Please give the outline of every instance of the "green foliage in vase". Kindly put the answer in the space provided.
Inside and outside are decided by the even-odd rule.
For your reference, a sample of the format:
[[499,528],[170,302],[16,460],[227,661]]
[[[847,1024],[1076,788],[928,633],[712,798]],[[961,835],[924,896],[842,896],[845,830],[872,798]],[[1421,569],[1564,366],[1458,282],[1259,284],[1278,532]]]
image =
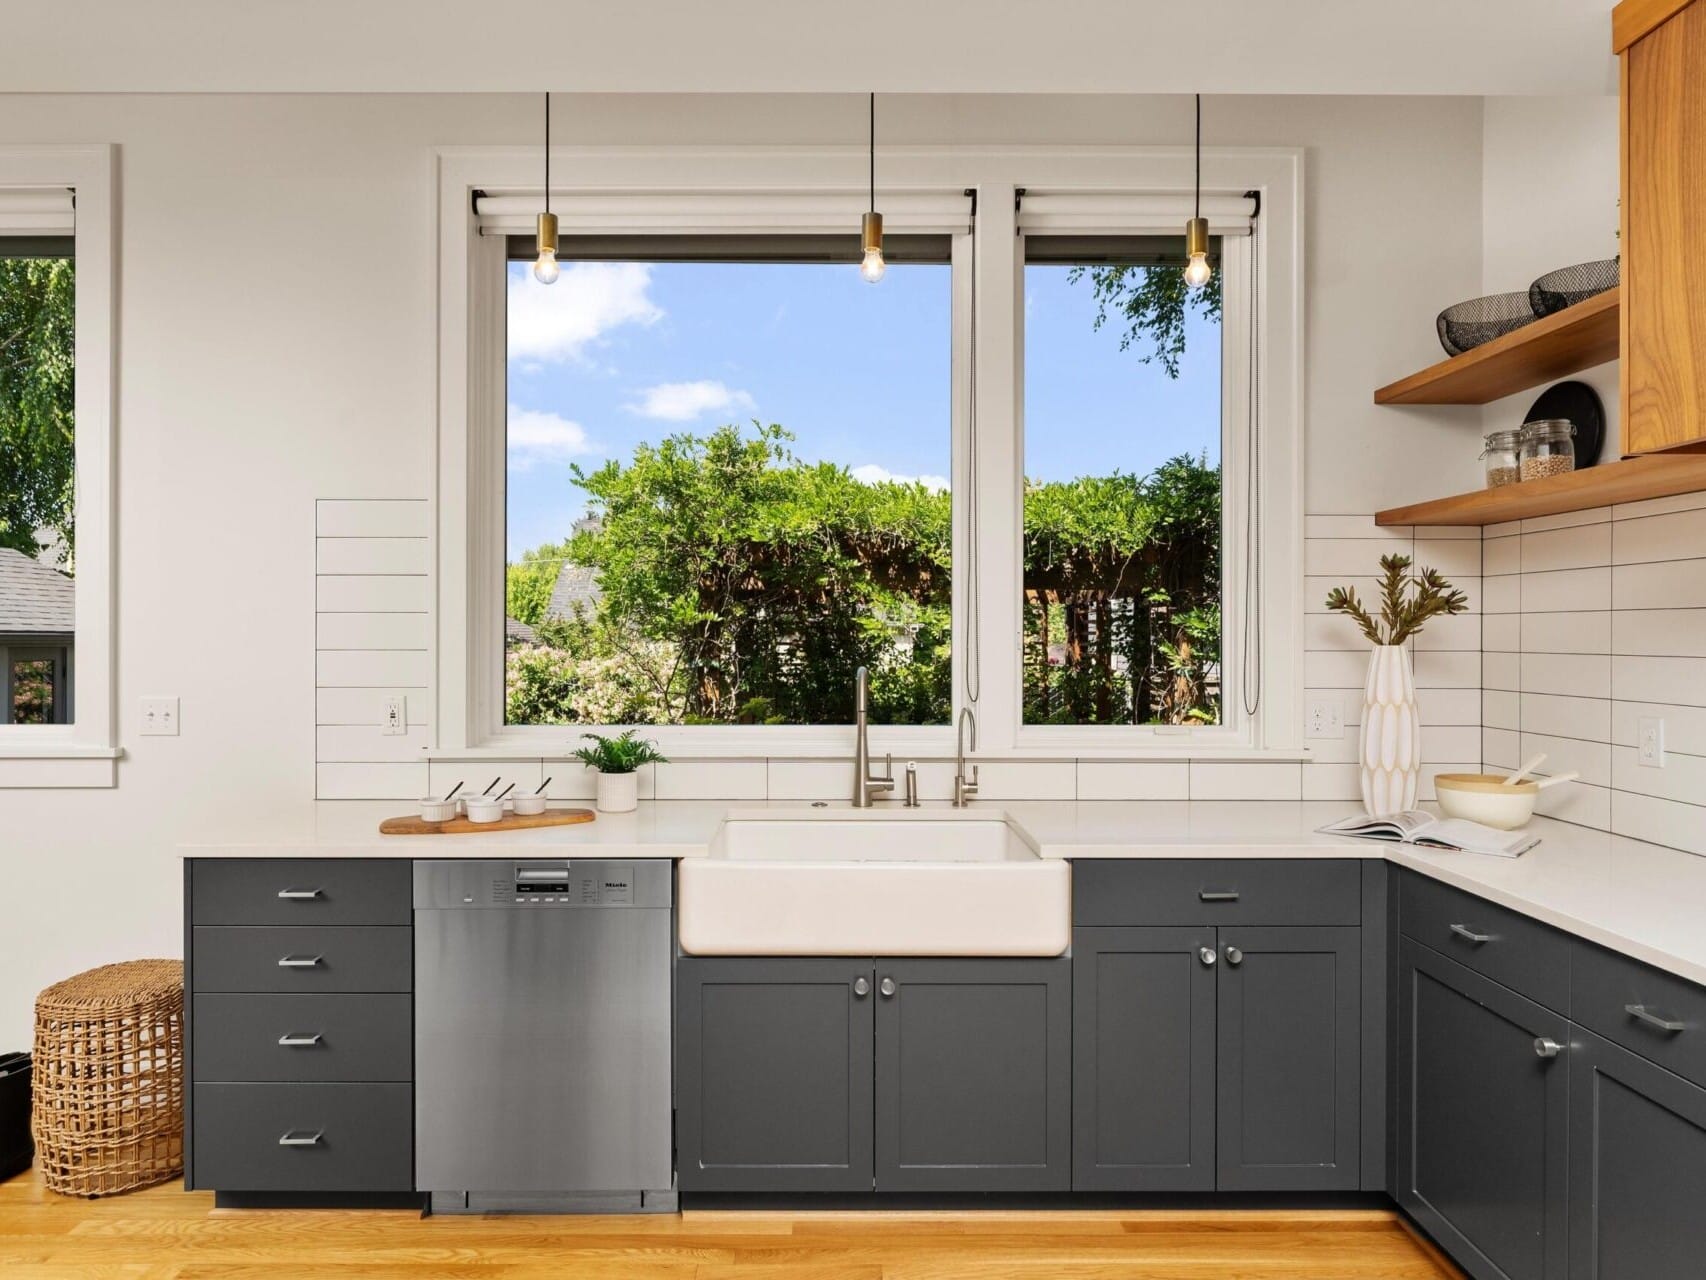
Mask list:
[[1371,615],[1360,601],[1354,587],[1335,587],[1326,599],[1327,610],[1351,617],[1365,636],[1375,645],[1399,645],[1420,632],[1432,617],[1461,614],[1468,609],[1467,597],[1434,569],[1424,567],[1411,575],[1412,558],[1401,555],[1389,555],[1381,557],[1380,612],[1378,619]]
[[639,737],[637,731],[631,729],[613,737],[592,733],[582,734],[583,739],[591,741],[594,745],[576,749],[571,754],[585,765],[606,774],[630,774],[645,764],[667,762],[654,743]]

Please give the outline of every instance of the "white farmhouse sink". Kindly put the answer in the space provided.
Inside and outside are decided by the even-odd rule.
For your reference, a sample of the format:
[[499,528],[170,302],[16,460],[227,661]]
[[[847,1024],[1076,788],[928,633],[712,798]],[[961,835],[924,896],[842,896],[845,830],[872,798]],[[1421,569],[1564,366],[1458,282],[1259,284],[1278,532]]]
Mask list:
[[1070,872],[1066,862],[1042,861],[1027,840],[998,814],[896,816],[845,812],[729,817],[704,859],[683,859],[679,867],[679,935],[685,952],[704,955],[772,955],[1053,956],[1065,952],[1070,939]]

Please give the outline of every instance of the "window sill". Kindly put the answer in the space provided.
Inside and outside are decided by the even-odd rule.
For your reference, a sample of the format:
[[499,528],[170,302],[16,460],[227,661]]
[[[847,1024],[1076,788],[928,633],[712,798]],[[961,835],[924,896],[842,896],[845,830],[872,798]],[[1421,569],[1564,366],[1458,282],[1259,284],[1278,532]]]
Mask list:
[[[1209,761],[1293,763],[1311,760],[1313,753],[1304,748],[1256,748],[1233,744],[1190,743],[1181,736],[1163,735],[1152,743],[1111,743],[1031,744],[968,752],[968,757],[981,761],[1045,761],[1168,762]],[[688,740],[674,739],[661,728],[653,736],[666,756],[679,761],[792,760],[847,760],[854,754],[853,729],[849,726],[840,734],[814,734],[810,737],[747,737],[719,742],[699,734]],[[473,760],[568,759],[578,742],[565,738],[534,738],[524,735],[467,748],[432,748],[423,754],[431,761]],[[891,752],[897,759],[938,760],[955,758],[955,741],[951,730],[914,728],[892,738],[878,728],[872,728],[870,749],[874,761]]]
[[84,745],[66,741],[33,742],[0,740],[0,789],[55,788],[110,789],[116,785],[116,767],[123,748]]

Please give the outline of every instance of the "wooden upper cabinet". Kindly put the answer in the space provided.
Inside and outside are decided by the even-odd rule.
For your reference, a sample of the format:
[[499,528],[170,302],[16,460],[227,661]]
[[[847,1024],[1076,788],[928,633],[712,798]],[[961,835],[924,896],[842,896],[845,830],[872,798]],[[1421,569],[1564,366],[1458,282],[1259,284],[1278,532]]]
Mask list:
[[1706,448],[1706,0],[1625,0],[1613,16],[1614,39],[1622,55],[1622,195],[1623,451],[1627,455],[1684,447]]

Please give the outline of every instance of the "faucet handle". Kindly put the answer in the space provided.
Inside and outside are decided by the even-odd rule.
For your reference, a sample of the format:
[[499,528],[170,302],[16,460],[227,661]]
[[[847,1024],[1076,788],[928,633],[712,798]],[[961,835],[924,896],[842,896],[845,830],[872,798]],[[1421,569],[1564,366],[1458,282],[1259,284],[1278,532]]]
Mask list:
[[879,777],[874,777],[873,780],[893,783],[894,779],[893,770],[893,758],[892,753],[885,753],[885,764],[884,773]]

